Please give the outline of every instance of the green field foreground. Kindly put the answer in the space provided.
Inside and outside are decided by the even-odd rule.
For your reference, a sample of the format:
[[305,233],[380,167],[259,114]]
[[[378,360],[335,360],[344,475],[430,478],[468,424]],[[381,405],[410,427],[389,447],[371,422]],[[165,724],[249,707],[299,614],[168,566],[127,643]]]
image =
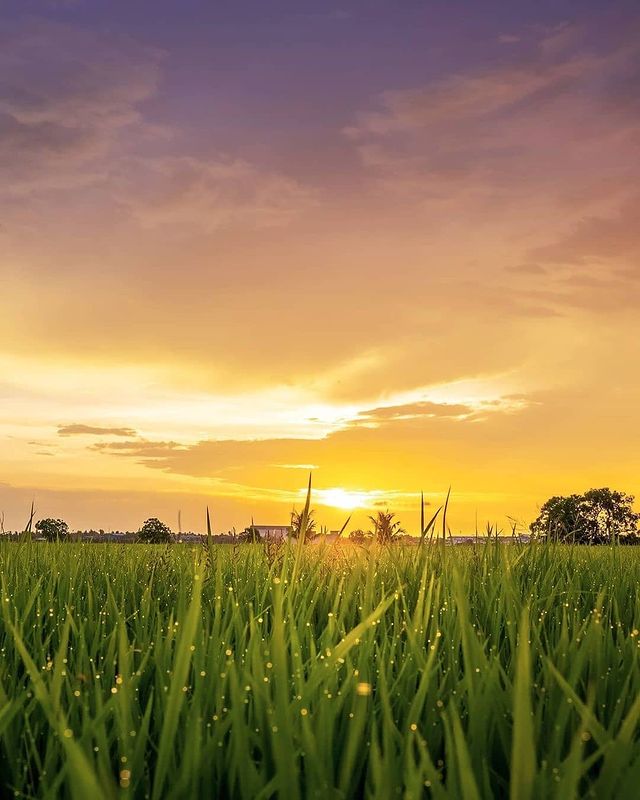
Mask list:
[[2,797],[143,798],[464,798],[637,798],[640,785],[640,599],[640,547],[596,548],[536,545],[362,549],[356,547],[269,549],[256,545],[206,547],[21,543],[0,545],[0,779]]

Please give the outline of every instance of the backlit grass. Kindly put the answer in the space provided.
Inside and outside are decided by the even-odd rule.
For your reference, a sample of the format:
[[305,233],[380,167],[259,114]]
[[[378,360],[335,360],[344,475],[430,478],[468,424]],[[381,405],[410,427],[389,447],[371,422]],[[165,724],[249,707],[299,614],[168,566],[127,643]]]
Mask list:
[[54,544],[0,544],[0,779],[5,797],[266,798],[495,798],[634,797],[640,781],[640,717],[639,602],[640,548],[576,548],[540,545],[443,548],[441,543],[415,548],[297,547],[267,552],[259,545],[201,547]]

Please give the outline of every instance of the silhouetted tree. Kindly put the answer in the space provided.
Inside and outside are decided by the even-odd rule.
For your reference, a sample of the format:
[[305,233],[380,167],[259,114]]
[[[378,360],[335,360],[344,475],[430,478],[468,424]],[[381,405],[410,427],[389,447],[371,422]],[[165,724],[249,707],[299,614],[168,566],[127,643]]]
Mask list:
[[171,529],[157,518],[148,518],[137,533],[137,540],[141,542],[157,544],[169,543],[173,541],[173,535]]
[[350,532],[348,537],[350,541],[359,544],[363,544],[372,540],[373,534],[370,532],[365,531],[361,529],[357,529]]
[[387,544],[397,537],[406,533],[398,520],[395,520],[395,513],[387,511],[379,511],[376,516],[369,517],[373,525],[373,530],[369,532],[376,540],[380,544]]
[[304,532],[302,530],[304,519],[304,512],[299,512],[294,510],[291,514],[291,537],[298,539],[300,536],[303,533],[305,541],[315,537],[317,535],[316,528],[316,523],[313,517],[314,511],[312,510],[309,511]]
[[590,490],[581,495],[559,496],[552,497],[541,507],[539,515],[531,525],[532,534],[548,540],[593,544],[606,543],[623,538],[631,539],[637,536],[640,515],[633,511],[634,496],[606,488]]
[[48,541],[63,541],[67,539],[69,535],[68,523],[61,519],[48,518],[40,520],[35,523],[35,529],[37,533]]
[[258,529],[254,525],[250,525],[241,532],[238,536],[238,540],[242,542],[255,543],[259,543],[262,537]]

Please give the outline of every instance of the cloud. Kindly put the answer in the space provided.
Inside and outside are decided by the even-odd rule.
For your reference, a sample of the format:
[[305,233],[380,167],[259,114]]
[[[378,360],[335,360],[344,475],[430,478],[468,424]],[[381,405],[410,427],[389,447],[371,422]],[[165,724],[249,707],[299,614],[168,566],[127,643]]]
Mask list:
[[176,451],[180,451],[187,450],[189,446],[180,444],[176,442],[137,440],[138,441],[112,442],[103,442],[94,444],[90,446],[91,450],[102,452],[108,452],[125,455],[131,455],[145,460],[163,458]]
[[101,180],[101,172],[96,163],[109,152],[125,129],[128,135],[144,135],[144,122],[139,105],[154,94],[158,86],[162,53],[157,49],[143,46],[126,37],[109,35],[45,20],[28,18],[14,23],[5,23],[0,30],[0,159],[5,176],[1,193],[17,195],[54,188],[71,187]]
[[[640,198],[636,193],[607,215],[591,215],[582,217],[568,230],[549,243],[532,248],[527,255],[532,260],[517,268],[510,268],[510,271],[532,276],[537,275],[544,276],[544,280],[537,280],[536,286],[519,292],[522,298],[528,297],[530,301],[559,307],[580,309],[602,314],[634,312],[640,301]],[[529,266],[535,267],[535,271],[528,270]]]
[[572,229],[553,243],[536,248],[531,252],[531,256],[547,264],[586,264],[596,262],[601,263],[615,260],[620,265],[626,264],[636,268],[640,273],[640,195],[636,194],[621,205],[614,213],[607,216],[587,216],[578,221]]
[[209,232],[228,226],[274,227],[286,224],[312,203],[312,193],[298,182],[281,174],[261,170],[246,161],[222,156],[207,160],[186,156],[168,156],[164,157],[132,159],[125,164],[118,177],[118,200],[143,227],[156,229],[168,225]]
[[[480,246],[493,257],[494,266],[483,261],[480,281],[470,276],[471,269],[456,267],[457,296],[448,301],[459,311],[460,293],[485,309],[500,304],[502,313],[524,318],[551,318],[574,314],[577,309],[599,313],[632,307],[639,301],[636,277],[640,261],[640,204],[637,191],[640,169],[637,153],[640,136],[640,101],[636,88],[640,80],[640,14],[631,14],[622,22],[604,12],[581,23],[564,24],[541,32],[523,31],[518,47],[498,51],[491,62],[413,88],[388,90],[378,95],[377,106],[361,112],[346,132],[375,186],[420,217],[434,241],[444,229],[451,239],[473,237],[485,230]],[[455,253],[454,240],[448,246]]]
[[[635,185],[639,170],[633,166],[640,128],[640,105],[629,89],[640,81],[640,52],[637,18],[625,30],[611,25],[606,35],[594,38],[594,31],[569,25],[549,32],[515,51],[508,50],[491,65],[437,79],[419,88],[384,91],[378,98],[378,109],[361,112],[345,133],[357,149],[364,164],[385,189],[411,195],[428,203],[455,202],[458,215],[471,207],[477,221],[517,198],[520,207],[546,210],[561,205],[566,211],[601,201],[603,193],[617,195]],[[482,210],[477,203],[480,197],[490,204]],[[545,194],[546,208],[541,206],[540,192]]]
[[[0,200],[7,221],[17,226],[24,237],[24,225],[39,216],[46,225],[58,220],[57,206],[67,214],[70,208],[88,224],[87,207],[99,211],[96,220],[103,224],[106,217],[122,228],[135,224],[155,230],[167,225],[208,233],[230,225],[264,227],[284,225],[312,202],[311,192],[294,179],[272,170],[264,170],[237,155],[214,151],[203,155],[185,155],[181,150],[184,131],[179,124],[154,122],[145,110],[144,102],[156,96],[162,83],[165,53],[127,37],[34,18],[28,18],[0,27],[0,166],[3,172]],[[49,193],[57,192],[57,203],[52,206]],[[41,198],[43,207],[32,202]]]
[[[388,447],[389,440],[401,447],[406,439],[433,440],[446,436],[459,439],[464,433],[454,433],[455,428],[467,430],[493,416],[503,416],[523,411],[528,405],[528,398],[520,393],[481,398],[472,403],[426,401],[380,406],[364,410],[341,422],[334,430],[315,438],[289,437],[257,439],[209,439],[191,443],[168,441],[135,440],[102,442],[89,446],[92,451],[132,458],[148,467],[179,475],[217,480],[220,485],[228,481],[236,483],[244,477],[253,486],[284,487],[288,478],[282,474],[289,470],[319,471],[321,480],[325,470],[335,471],[337,462],[354,467],[351,481],[358,479],[359,473],[368,471],[380,448]],[[470,391],[463,386],[458,391]]]
[[466,419],[476,413],[476,409],[466,405],[429,402],[425,401],[400,405],[375,408],[370,410],[361,412],[356,419],[352,420],[352,425],[361,425],[376,426],[402,420],[429,419],[444,418],[461,420]]
[[111,436],[132,437],[138,435],[134,429],[126,427],[104,427],[81,424],[68,424],[58,426],[58,435],[62,436],[79,435],[106,436]]
[[536,100],[553,98],[570,84],[582,78],[594,65],[590,58],[576,57],[559,63],[527,65],[497,69],[480,74],[460,74],[447,77],[423,89],[385,92],[381,98],[386,111],[378,115],[368,115],[363,118],[363,128],[373,133],[382,134],[419,128],[440,132],[456,127],[459,135],[453,145],[459,147],[468,139],[460,125],[470,121],[495,120],[511,111],[522,109]]
[[307,454],[325,449],[324,440],[284,439],[247,440],[205,440],[191,444],[185,444],[172,441],[147,441],[103,442],[91,446],[91,450],[135,459],[145,466],[180,475],[228,481],[233,482],[234,474],[240,470],[246,473],[265,467],[275,476],[270,486],[277,488],[282,479],[277,478],[278,473],[287,472],[279,467],[279,462],[293,466],[295,457],[304,459]]

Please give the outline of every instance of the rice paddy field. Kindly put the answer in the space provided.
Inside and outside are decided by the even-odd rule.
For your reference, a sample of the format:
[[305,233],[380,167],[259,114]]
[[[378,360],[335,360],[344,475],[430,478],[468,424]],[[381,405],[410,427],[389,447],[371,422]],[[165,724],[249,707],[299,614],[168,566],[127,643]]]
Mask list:
[[496,545],[444,548],[438,543],[416,548],[185,546],[46,544],[0,544],[0,780],[2,797],[98,799],[103,798],[441,798],[634,798],[640,788],[640,599],[640,547],[595,548],[548,545]]

